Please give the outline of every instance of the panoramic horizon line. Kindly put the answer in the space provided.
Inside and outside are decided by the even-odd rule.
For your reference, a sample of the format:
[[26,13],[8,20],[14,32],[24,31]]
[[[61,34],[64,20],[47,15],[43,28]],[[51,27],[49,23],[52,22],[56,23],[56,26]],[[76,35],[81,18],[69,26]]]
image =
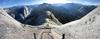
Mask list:
[[[36,5],[44,4],[45,2],[44,3],[40,3],[32,4],[28,4],[18,5],[14,5],[7,7],[0,7],[1,8],[7,8],[19,6],[25,6]],[[53,3],[56,4],[62,5],[65,4],[71,4],[69,3]],[[73,4],[77,4],[86,5],[86,4],[77,3],[73,3]],[[51,3],[45,3],[48,4],[53,4]],[[87,5],[88,5],[88,4],[87,3]]]

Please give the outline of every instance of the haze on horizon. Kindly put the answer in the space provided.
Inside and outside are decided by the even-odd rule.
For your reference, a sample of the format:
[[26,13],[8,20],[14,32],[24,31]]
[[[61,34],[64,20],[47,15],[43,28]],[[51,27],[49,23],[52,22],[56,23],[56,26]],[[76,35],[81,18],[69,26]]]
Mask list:
[[25,1],[21,0],[0,0],[0,8],[7,7],[15,6],[26,5],[31,5],[38,4],[47,3],[51,4],[64,3],[78,3],[82,4],[95,5],[99,5],[100,4],[100,0],[23,0]]

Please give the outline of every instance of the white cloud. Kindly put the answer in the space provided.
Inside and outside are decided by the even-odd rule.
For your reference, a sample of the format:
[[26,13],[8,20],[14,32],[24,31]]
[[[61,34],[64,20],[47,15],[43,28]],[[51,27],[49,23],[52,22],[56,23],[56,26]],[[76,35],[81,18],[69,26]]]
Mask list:
[[58,3],[72,3],[70,1],[64,0],[45,0],[45,3],[51,3],[49,4]]

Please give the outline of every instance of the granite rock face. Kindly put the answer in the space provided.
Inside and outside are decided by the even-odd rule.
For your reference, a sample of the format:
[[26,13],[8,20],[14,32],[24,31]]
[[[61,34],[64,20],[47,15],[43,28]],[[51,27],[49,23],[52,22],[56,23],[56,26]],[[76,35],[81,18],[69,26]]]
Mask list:
[[[55,19],[57,18],[51,19],[53,18],[52,15],[52,13],[50,16],[46,14],[47,15],[46,22],[47,23],[43,23],[45,24],[39,26],[35,26],[31,25],[23,24],[20,22],[16,20],[8,14],[8,12],[2,9],[0,9],[0,39],[100,39],[100,22],[99,24],[100,19],[99,14],[100,16],[100,6],[98,6],[98,7],[82,18],[78,20],[74,21],[64,24],[60,24],[58,20]],[[48,12],[46,13],[50,13],[52,12]],[[61,25],[58,25],[59,24]]]
[[[3,10],[3,9],[0,10],[0,39],[54,39],[53,34],[52,34],[53,32],[51,32],[52,31],[52,28],[50,26],[49,22],[53,23],[54,24],[55,23],[57,25],[55,22],[53,22],[52,20],[51,21],[47,21],[47,23],[45,23],[44,25],[41,25],[41,26],[32,26],[32,25],[26,25],[26,24],[23,24],[17,21],[9,15],[7,13],[6,11]],[[49,19],[50,20],[50,19]],[[51,22],[52,21],[52,22]],[[55,34],[56,34],[56,33]]]
[[100,20],[100,6],[98,6],[98,7],[88,14],[82,18],[78,20],[68,23],[64,25],[61,26],[63,27],[58,27],[55,31],[61,34],[62,36],[62,33],[65,34],[65,39],[100,39],[100,22],[99,24]]

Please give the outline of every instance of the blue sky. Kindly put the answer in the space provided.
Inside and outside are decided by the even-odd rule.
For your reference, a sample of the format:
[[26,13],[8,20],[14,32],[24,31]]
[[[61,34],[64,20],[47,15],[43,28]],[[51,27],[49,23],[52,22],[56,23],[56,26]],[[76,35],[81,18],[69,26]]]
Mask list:
[[91,4],[99,5],[100,4],[100,0],[69,0],[76,3],[88,4],[93,5]]
[[[55,0],[0,0],[0,8],[3,7],[9,7],[13,6],[26,5],[38,4],[46,2],[46,3],[52,3],[57,2],[55,3],[63,2],[65,3],[70,2],[76,3],[89,4],[100,4],[100,0],[62,0],[64,1],[58,0],[53,1]],[[49,1],[50,1],[51,2],[49,2]],[[60,2],[58,2],[58,1],[59,1]]]

